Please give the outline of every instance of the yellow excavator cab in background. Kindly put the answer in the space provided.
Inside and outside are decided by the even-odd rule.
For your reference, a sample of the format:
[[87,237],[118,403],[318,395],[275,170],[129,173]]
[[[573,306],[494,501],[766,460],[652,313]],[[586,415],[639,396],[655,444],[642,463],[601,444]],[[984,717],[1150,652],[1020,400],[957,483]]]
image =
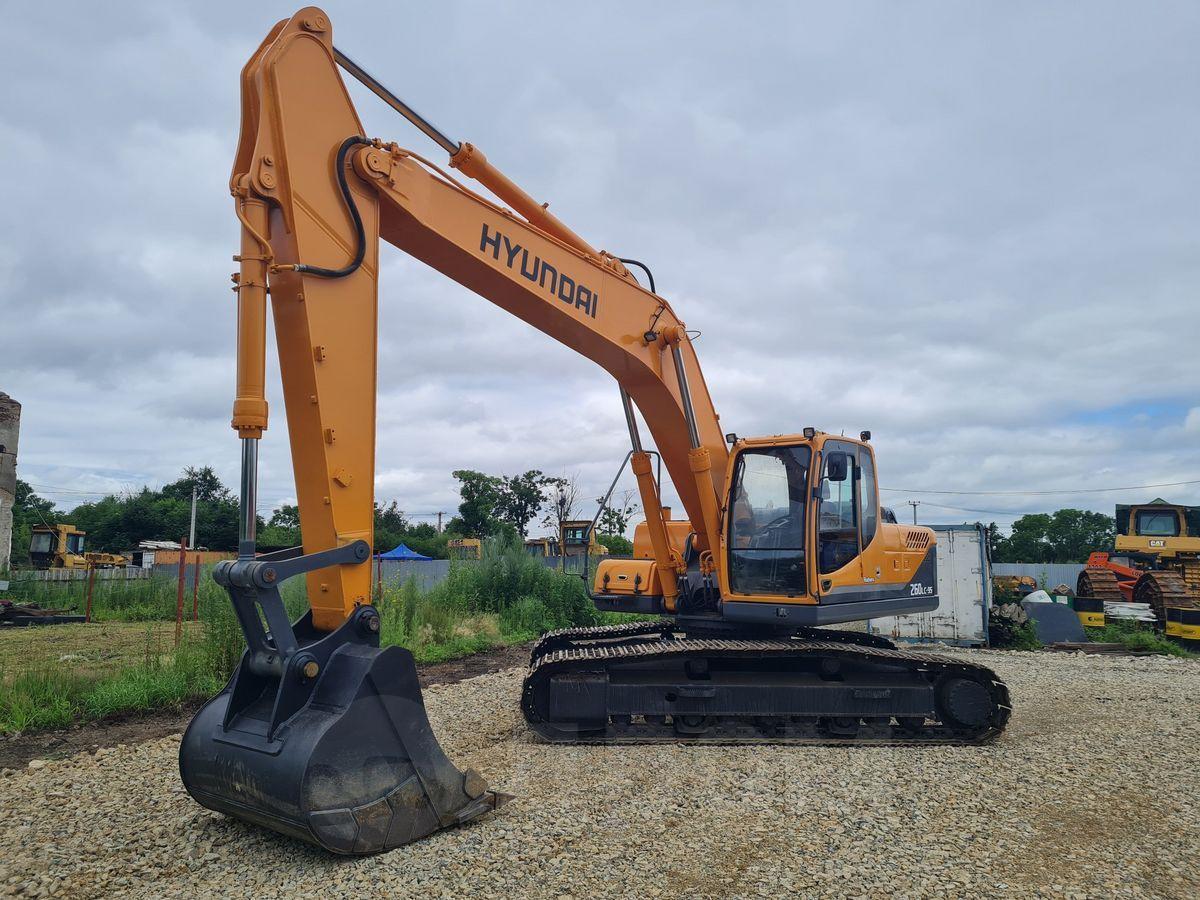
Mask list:
[[[237,387],[232,423],[242,442],[240,558],[216,564],[214,578],[227,589],[248,644],[230,685],[196,714],[180,746],[180,771],[187,790],[201,804],[345,854],[378,852],[485,813],[504,801],[475,771],[460,772],[442,753],[426,716],[411,654],[399,646],[380,647],[380,614],[371,604],[379,240],[383,239],[590,360],[614,377],[622,403],[645,522],[636,529],[634,559],[602,559],[590,585],[600,610],[657,614],[656,620],[551,633],[536,644],[520,699],[526,723],[545,740],[577,743],[663,741],[961,744],[989,741],[1005,727],[1010,710],[1006,688],[989,669],[954,659],[901,653],[880,637],[815,627],[937,608],[934,532],[887,521],[879,507],[876,465],[868,431],[849,439],[808,427],[769,437],[740,438],[722,429],[686,324],[657,291],[648,266],[593,247],[493,166],[476,146],[449,138],[333,45],[329,17],[311,6],[275,26],[242,71],[242,131],[229,184],[242,230],[237,289]],[[267,427],[265,342],[269,286],[304,546],[262,556],[254,552],[258,443]],[[492,192],[494,203],[412,150],[365,136],[338,67],[386,102],[448,153],[448,166]],[[283,580],[304,575],[310,611],[292,624],[279,594]],[[664,509],[653,457],[667,472],[686,515],[676,520]],[[643,447],[638,412],[655,445]]]
[[111,568],[122,567],[129,564],[125,556],[118,554],[84,551],[86,533],[71,524],[57,524],[52,527],[42,525],[32,526],[29,552],[32,564],[37,569],[60,569]]
[[477,538],[452,538],[447,541],[447,553],[449,559],[470,560],[482,560],[482,541]]

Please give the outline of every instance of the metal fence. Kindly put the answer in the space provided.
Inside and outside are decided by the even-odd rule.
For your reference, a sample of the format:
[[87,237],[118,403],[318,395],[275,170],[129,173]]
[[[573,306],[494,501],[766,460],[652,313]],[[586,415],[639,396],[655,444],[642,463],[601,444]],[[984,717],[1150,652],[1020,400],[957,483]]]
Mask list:
[[[25,569],[14,572],[10,577],[11,582],[15,583],[27,581],[44,581],[53,582],[79,580],[86,580],[91,570],[84,568],[69,569],[63,568],[53,568],[44,570],[33,570]],[[150,570],[127,568],[102,568],[94,570],[96,580],[136,580],[150,577]]]
[[1041,588],[1048,590],[1064,583],[1074,589],[1079,572],[1084,568],[1084,564],[1028,563],[993,563],[992,568],[992,575],[1030,576],[1035,579]]
[[[448,575],[451,565],[472,565],[478,562],[474,560],[457,560],[434,559],[429,561],[389,560],[376,561],[375,566],[382,564],[381,576],[385,584],[392,586],[401,584],[410,578],[415,579],[418,587],[423,590],[427,590],[444,580]],[[567,572],[569,574],[581,575],[584,571],[584,558],[580,556],[563,557],[535,557],[538,561],[548,568]],[[590,568],[593,573],[600,558],[594,557]]]
[[425,561],[393,560],[376,561],[376,566],[381,568],[381,575],[385,585],[394,587],[404,583],[411,578],[421,590],[427,590],[446,578],[452,561],[445,559],[432,559]]

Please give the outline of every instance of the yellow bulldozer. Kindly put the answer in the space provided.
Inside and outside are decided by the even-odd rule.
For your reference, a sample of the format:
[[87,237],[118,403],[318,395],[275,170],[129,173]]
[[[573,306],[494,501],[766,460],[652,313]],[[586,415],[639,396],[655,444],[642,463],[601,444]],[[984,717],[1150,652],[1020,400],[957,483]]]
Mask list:
[[1146,603],[1153,611],[1160,626],[1168,635],[1189,640],[1200,640],[1200,508],[1173,504],[1157,497],[1148,504],[1116,506],[1116,535],[1114,552],[1098,551],[1091,554],[1077,581],[1077,597],[1096,601]]
[[127,558],[119,554],[96,552],[84,552],[86,533],[71,524],[61,523],[53,526],[41,525],[32,527],[30,549],[31,564],[38,569],[74,569],[123,567],[128,564]]

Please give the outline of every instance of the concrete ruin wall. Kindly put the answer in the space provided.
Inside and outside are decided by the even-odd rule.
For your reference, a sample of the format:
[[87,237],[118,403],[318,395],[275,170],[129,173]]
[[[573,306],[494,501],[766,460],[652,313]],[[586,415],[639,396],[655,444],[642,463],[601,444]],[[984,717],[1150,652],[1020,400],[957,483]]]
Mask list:
[[6,568],[10,559],[12,535],[12,511],[15,500],[16,484],[16,465],[21,406],[7,394],[0,392],[0,570]]

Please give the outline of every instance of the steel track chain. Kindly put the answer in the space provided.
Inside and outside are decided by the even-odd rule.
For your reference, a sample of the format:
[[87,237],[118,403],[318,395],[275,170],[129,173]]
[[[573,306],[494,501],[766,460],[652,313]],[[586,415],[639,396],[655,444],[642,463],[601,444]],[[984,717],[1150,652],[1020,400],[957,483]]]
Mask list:
[[546,633],[532,648],[530,658],[530,667],[534,665],[538,658],[552,651],[566,648],[579,641],[596,640],[614,640],[672,633],[675,629],[674,623],[664,620],[648,622],[636,622],[607,626],[585,626],[562,629]]
[[870,647],[837,641],[758,640],[699,638],[674,638],[662,641],[570,647],[549,652],[533,662],[523,685],[522,707],[527,721],[539,735],[555,742],[581,744],[680,741],[680,737],[670,725],[631,725],[629,733],[594,737],[566,735],[538,719],[533,698],[537,687],[547,685],[551,677],[574,668],[594,668],[596,663],[643,661],[693,654],[704,656],[751,653],[815,655],[885,661],[939,669],[975,679],[986,686],[995,708],[988,725],[977,729],[956,729],[944,725],[924,726],[919,733],[908,733],[898,726],[874,725],[854,736],[767,736],[744,734],[733,737],[682,737],[688,743],[740,744],[749,742],[890,745],[979,744],[993,740],[1005,727],[1012,711],[1007,686],[987,667],[940,655]]

